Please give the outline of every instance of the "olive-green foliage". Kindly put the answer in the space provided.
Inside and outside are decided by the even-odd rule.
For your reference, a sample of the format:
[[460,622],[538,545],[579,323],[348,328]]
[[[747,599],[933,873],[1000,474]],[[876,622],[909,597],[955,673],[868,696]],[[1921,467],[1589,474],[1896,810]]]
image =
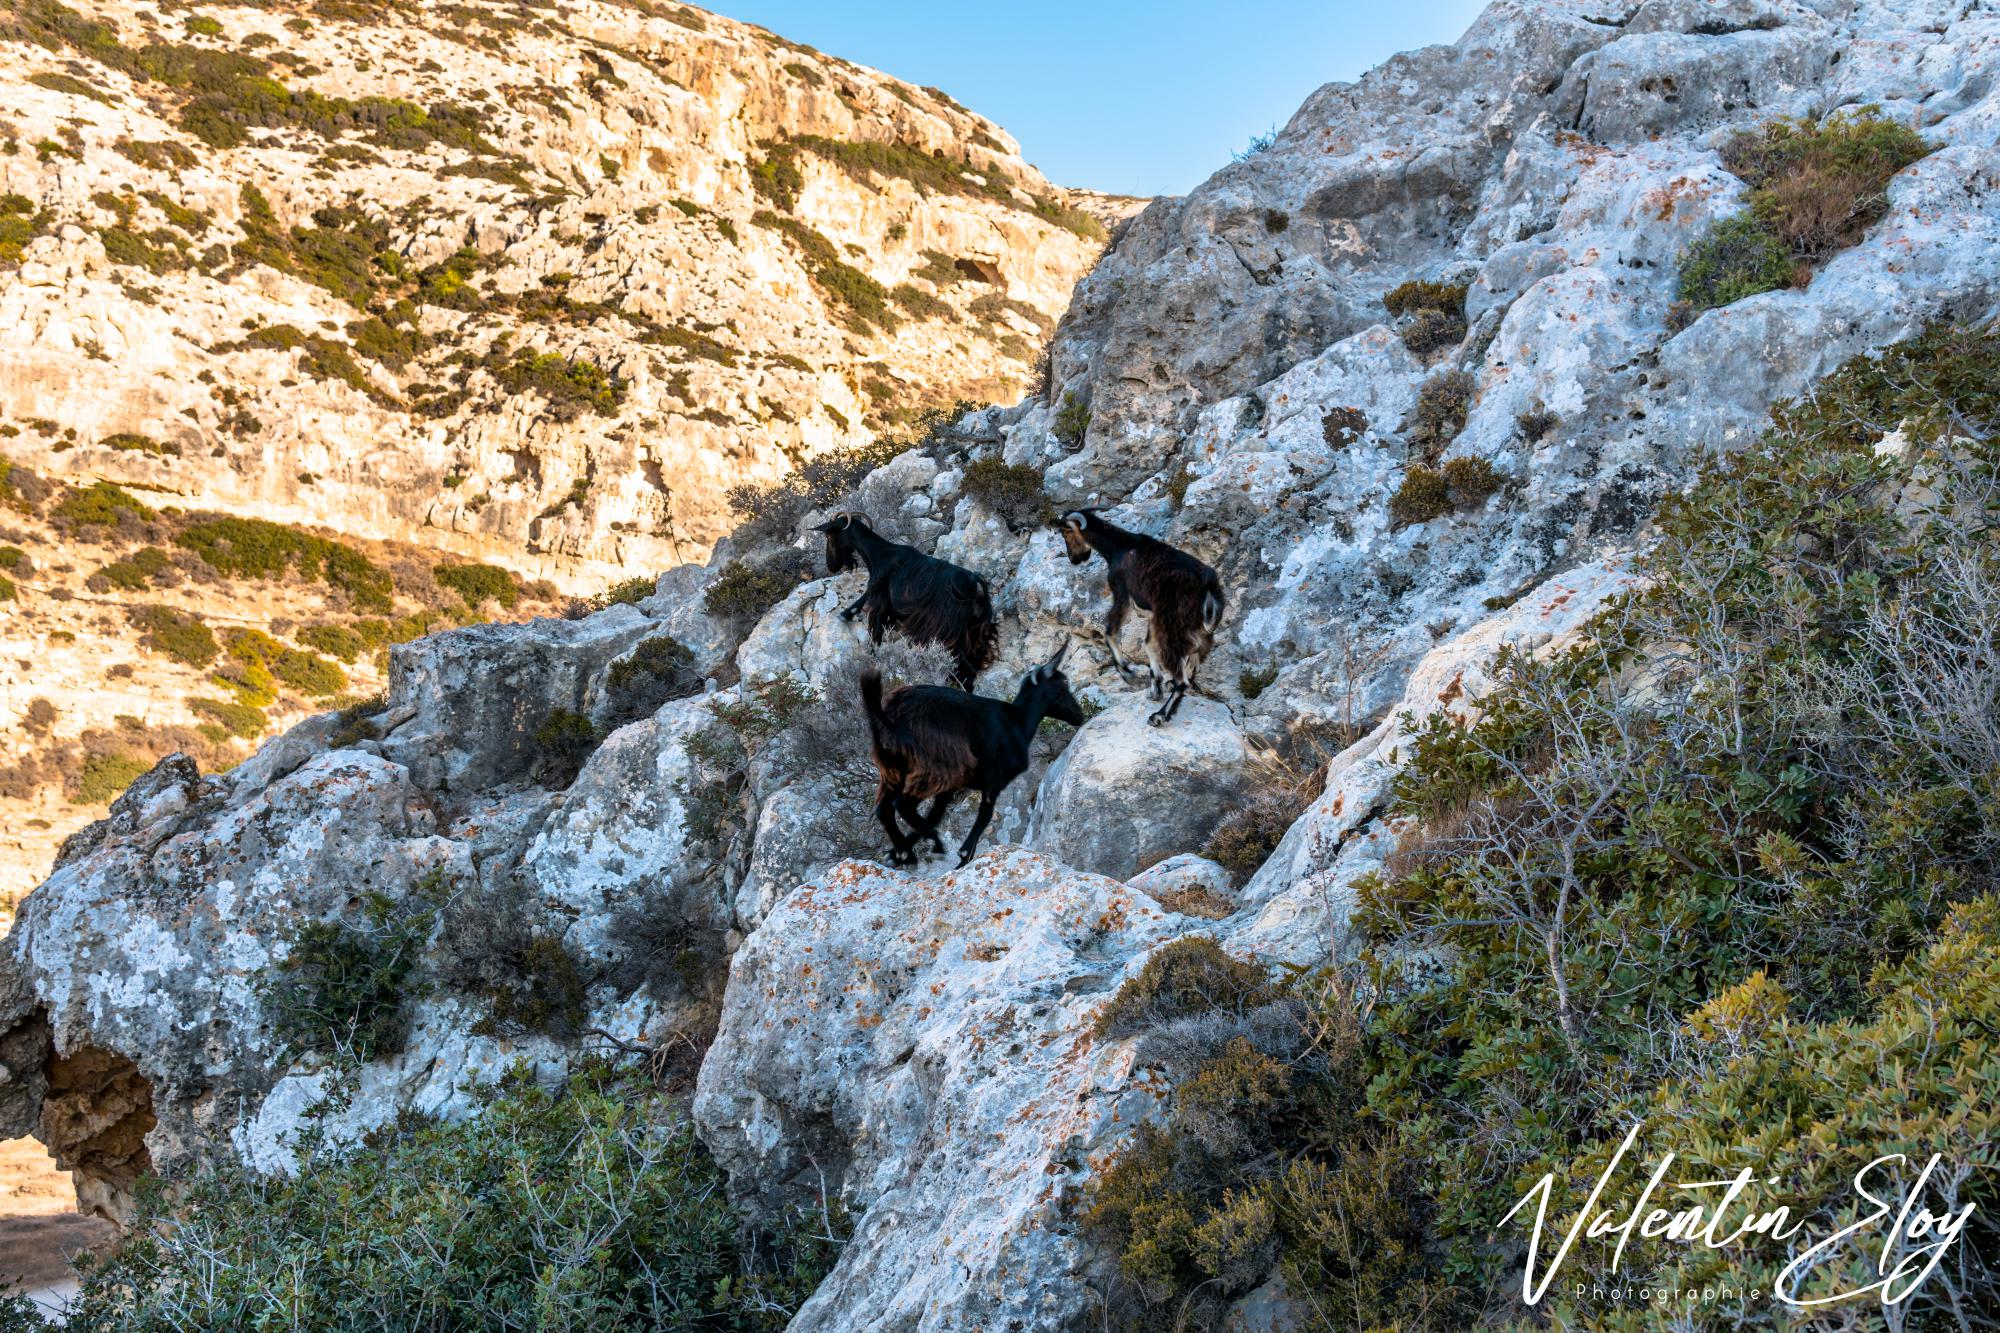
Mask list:
[[[837,1210],[806,1209],[751,1228],[727,1205],[723,1173],[697,1139],[683,1104],[635,1069],[588,1064],[546,1089],[523,1067],[477,1095],[477,1114],[447,1122],[413,1115],[349,1145],[331,1133],[338,1097],[306,1122],[295,1172],[268,1174],[222,1164],[145,1195],[142,1214],[110,1257],[90,1265],[64,1327],[74,1333],[141,1333],[169,1329],[603,1330],[659,1329],[778,1333],[840,1253],[845,1223]],[[23,1329],[45,1328],[39,1317],[16,1305]]]
[[14,601],[18,599],[18,586],[12,579],[0,573],[0,601]]
[[1694,313],[1726,305],[1757,294],[1790,286],[1798,269],[1789,249],[1754,213],[1745,212],[1720,221],[1682,254],[1678,293],[1681,300],[1688,303]]
[[1245,700],[1255,699],[1278,677],[1279,669],[1273,665],[1264,667],[1245,667],[1239,674],[1239,692]]
[[293,636],[302,644],[348,664],[356,662],[368,644],[360,632],[347,626],[326,622],[303,627]]
[[889,295],[896,304],[918,319],[942,319],[952,317],[955,312],[949,304],[939,298],[908,283],[902,283],[891,289]]
[[129,615],[132,625],[142,631],[140,642],[142,646],[164,653],[185,664],[199,668],[209,666],[220,654],[220,648],[212,631],[196,614],[160,605],[143,605],[131,608]]
[[493,601],[510,610],[518,604],[521,594],[519,583],[511,572],[501,567],[483,564],[441,565],[433,569],[432,577],[439,586],[457,593],[468,607],[475,610],[485,601]]
[[1408,429],[1411,441],[1426,462],[1434,460],[1465,426],[1477,388],[1477,380],[1468,371],[1446,370],[1432,376],[1421,385]]
[[223,350],[304,350],[304,370],[316,378],[343,383],[380,403],[393,404],[396,400],[381,389],[354,359],[351,348],[318,334],[306,334],[292,325],[279,324],[257,329]]
[[803,173],[798,164],[796,149],[787,142],[766,145],[763,157],[751,169],[751,183],[758,194],[770,200],[787,213],[795,210],[804,182]]
[[208,718],[231,736],[248,739],[262,735],[269,725],[263,709],[246,704],[203,697],[188,699],[189,708],[197,714]]
[[142,520],[152,519],[153,511],[121,488],[108,482],[96,482],[84,487],[73,487],[67,490],[52,512],[52,518],[78,526],[111,525],[118,523],[123,513]]
[[1238,1011],[1276,999],[1276,991],[1264,966],[1230,957],[1212,937],[1186,935],[1156,949],[1136,975],[1123,986],[1097,1017],[1095,1028],[1100,1037],[1126,1037],[1190,1015],[1220,1010]]
[[1424,523],[1451,513],[1453,509],[1448,486],[1442,472],[1418,462],[1408,468],[1401,486],[1390,498],[1388,508],[1392,529]]
[[532,734],[533,756],[532,775],[536,781],[551,789],[563,789],[573,783],[584,764],[603,738],[587,715],[565,709],[556,709],[547,714]]
[[[845,141],[807,134],[768,148],[765,161],[772,173],[770,197],[788,209],[794,207],[803,178],[797,175],[796,153],[806,151],[836,165],[863,182],[871,175],[906,180],[924,194],[945,193],[987,198],[1029,213],[1087,238],[1101,241],[1107,236],[1101,223],[1086,213],[1051,197],[1035,196],[1025,205],[1014,193],[1016,182],[996,162],[975,166],[969,161],[948,161],[921,147],[880,141]],[[779,197],[789,186],[789,199]]]
[[965,467],[962,488],[964,494],[1001,518],[1014,533],[1047,523],[1055,516],[1054,505],[1044,490],[1044,476],[1041,470],[1029,464],[1007,464],[997,456],[974,460]]
[[832,242],[797,219],[761,210],[753,216],[752,222],[785,235],[798,249],[808,273],[826,296],[845,311],[847,325],[856,332],[893,331],[898,323],[886,289],[867,274],[845,262]]
[[44,71],[30,77],[29,82],[37,86],[74,96],[80,96],[108,105],[111,101],[102,91],[75,76],[55,71]]
[[45,230],[53,219],[45,210],[38,210],[30,199],[15,193],[0,195],[0,263],[19,263],[26,243]]
[[1437,310],[1463,318],[1468,284],[1413,280],[1404,282],[1384,295],[1383,304],[1390,314],[1397,316],[1411,315],[1424,310]]
[[522,349],[495,371],[495,378],[508,393],[516,395],[535,392],[546,401],[551,418],[566,422],[584,414],[615,415],[627,392],[625,383],[593,362],[552,353],[535,353]]
[[290,931],[281,961],[267,983],[266,1004],[276,1037],[291,1050],[348,1056],[364,1063],[400,1053],[408,1037],[411,1005],[429,990],[418,969],[449,888],[441,872],[433,872],[400,899],[372,889],[363,893],[359,923],[331,920],[303,922]]
[[1054,419],[1051,432],[1057,440],[1072,451],[1082,447],[1091,423],[1091,411],[1087,403],[1074,392],[1066,393]]
[[658,581],[656,576],[636,576],[608,587],[590,599],[590,609],[601,611],[620,604],[635,604],[653,595],[657,588]]
[[489,1011],[476,1030],[508,1036],[540,1034],[571,1041],[578,1037],[588,1012],[588,980],[582,965],[563,942],[563,920],[542,920],[526,885],[516,881],[495,890],[462,892],[444,909],[438,943],[438,975],[442,986],[484,999]]
[[1522,438],[1531,444],[1541,442],[1561,426],[1561,419],[1558,414],[1539,405],[1517,415],[1516,426]]
[[317,579],[345,593],[359,609],[387,611],[392,607],[392,582],[388,573],[347,544],[263,520],[232,517],[196,517],[175,535],[176,544],[192,551],[217,572],[240,577],[277,578],[294,569],[301,578]]
[[654,713],[667,702],[700,693],[704,682],[693,653],[675,638],[662,634],[642,641],[628,655],[613,662],[606,676],[606,708],[608,725],[615,726]]
[[259,629],[237,628],[226,631],[224,638],[230,657],[237,662],[261,669],[272,679],[310,698],[322,699],[335,697],[347,688],[346,676],[337,665],[311,652],[284,645]]
[[1807,261],[1853,244],[1887,211],[1886,184],[1901,170],[1929,154],[1931,148],[1912,127],[1884,116],[1878,106],[1868,106],[1817,120],[1777,119],[1757,131],[1737,134],[1721,149],[1725,164],[1751,187],[1750,210],[1796,257]]
[[91,806],[107,804],[153,767],[153,761],[122,751],[86,753],[70,793],[71,803]]
[[709,615],[730,625],[736,633],[743,633],[796,587],[812,576],[809,557],[793,548],[783,548],[758,560],[733,560],[710,583],[704,593],[703,608]]
[[1418,312],[1407,321],[1400,330],[1400,337],[1409,350],[1421,356],[1456,346],[1465,336],[1467,327],[1463,319],[1438,310],[1425,309]]
[[1801,281],[1811,265],[1838,250],[1855,244],[1888,209],[1886,188],[1892,176],[1932,151],[1919,134],[1870,106],[1815,120],[1776,119],[1757,131],[1737,134],[1722,147],[1725,164],[1751,187],[1746,211],[1719,221],[1681,256],[1680,298],[1684,305],[1674,322],[1684,324],[1700,312]]
[[139,591],[149,587],[171,566],[167,553],[159,547],[146,546],[125,557],[106,564],[89,581],[94,585],[100,579],[106,586],[124,591]]
[[140,452],[155,456],[179,457],[181,452],[179,446],[171,442],[163,442],[139,433],[119,433],[104,437],[98,442],[100,447],[122,452]]
[[1227,869],[1238,885],[1245,883],[1261,867],[1311,801],[1313,792],[1302,788],[1282,787],[1258,794],[1228,814],[1215,829],[1199,853]]
[[1461,457],[1447,460],[1441,470],[1453,506],[1458,509],[1472,508],[1482,503],[1505,484],[1505,479],[1486,459],[1478,457]]

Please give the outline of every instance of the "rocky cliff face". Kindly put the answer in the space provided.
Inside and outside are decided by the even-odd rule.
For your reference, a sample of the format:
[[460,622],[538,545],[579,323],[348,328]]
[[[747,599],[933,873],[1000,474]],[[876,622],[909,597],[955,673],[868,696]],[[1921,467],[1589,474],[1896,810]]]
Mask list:
[[[413,6],[220,7],[161,16],[141,5],[18,0],[0,16],[0,457],[55,484],[118,483],[154,507],[246,516],[501,565],[570,593],[699,558],[732,522],[730,487],[770,481],[808,457],[896,431],[927,406],[1018,398],[1071,289],[1135,201],[1069,196],[1043,179],[1001,129],[934,89],[916,88],[761,30],[674,4],[465,5],[444,16]],[[56,709],[60,744],[133,718],[156,730],[213,723],[183,701],[204,691],[203,673],[141,648],[122,603],[152,599],[152,588],[77,586],[154,536],[47,523],[3,483],[5,543],[26,553],[4,636],[35,669],[0,675],[0,716],[23,720],[37,698]],[[104,803],[29,772],[53,767],[44,723],[8,744],[0,892],[21,892],[45,875],[55,844]],[[159,599],[218,624],[305,623],[356,609],[303,591],[213,587]]]
[[[1205,555],[1223,572],[1232,610],[1203,679],[1214,693],[1161,733],[1132,725],[1148,705],[1084,647],[1071,651],[1079,693],[1101,708],[1073,737],[1049,736],[995,819],[990,851],[961,872],[880,869],[850,684],[869,647],[833,613],[855,594],[853,575],[803,583],[747,627],[718,624],[702,607],[724,564],[673,570],[649,599],[584,620],[440,635],[398,649],[376,738],[338,746],[318,719],[219,778],[168,763],[138,784],[26,903],[0,982],[7,1041],[2,1128],[35,1128],[114,1212],[135,1167],[175,1172],[210,1151],[281,1163],[285,1134],[330,1084],[326,1064],[283,1052],[266,986],[301,922],[359,922],[364,893],[423,912],[438,891],[522,911],[573,960],[583,1027],[649,1046],[715,1025],[694,1102],[703,1137],[753,1209],[827,1186],[858,1215],[855,1236],[795,1328],[1084,1328],[1099,1314],[1101,1268],[1074,1225],[1075,1191],[1165,1092],[1128,1042],[1098,1036],[1094,1016],[1159,943],[1200,931],[1242,955],[1312,964],[1340,953],[1354,878],[1379,865],[1396,837],[1383,812],[1408,727],[1439,710],[1476,710],[1496,650],[1549,651],[1627,587],[1652,505],[1837,363],[1941,319],[1990,317],[2000,291],[1994,63],[2000,16],[1960,4],[1647,2],[1621,18],[1587,4],[1499,2],[1456,47],[1427,49],[1313,96],[1267,151],[1142,214],[1080,290],[1055,343],[1051,393],[969,416],[865,481],[851,500],[990,578],[1006,624],[989,694],[1104,611],[1101,566],[1071,567],[1052,533],[1010,526],[988,477],[994,460],[1042,469],[1051,504],[1089,503]],[[1795,285],[1699,313],[1674,310],[1681,251],[1742,200],[1717,151],[1733,129],[1866,103],[1920,130],[1935,151],[1895,175],[1881,220]],[[402,1053],[364,1062],[341,1117],[357,1131],[405,1107],[456,1108],[466,1085],[513,1057],[562,1064],[587,1043],[484,1021],[477,992],[443,987],[410,1004]],[[1304,733],[1335,750],[1289,831],[1246,884],[1197,856],[1226,811],[1266,792]],[[614,663],[671,634],[709,685],[625,721]],[[533,724],[556,709],[589,714],[607,735],[567,786],[541,777]],[[1383,296],[1413,280],[1466,288],[1463,324],[1389,317]],[[687,978],[645,986],[628,967],[661,951],[633,914],[668,927]],[[733,953],[718,1010],[699,978]],[[888,669],[908,679],[933,664],[897,648]],[[448,929],[430,966],[454,973]],[[1416,505],[1425,474],[1453,479]]]

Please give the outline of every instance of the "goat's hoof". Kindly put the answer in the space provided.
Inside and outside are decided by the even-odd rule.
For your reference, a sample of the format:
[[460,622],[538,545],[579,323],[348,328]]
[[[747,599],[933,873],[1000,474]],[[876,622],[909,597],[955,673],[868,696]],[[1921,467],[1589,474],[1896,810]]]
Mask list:
[[1161,713],[1156,712],[1149,715],[1147,720],[1149,725],[1153,727],[1161,727],[1167,719]]
[[844,610],[839,613],[839,617],[843,622],[850,623],[857,619],[857,614],[853,612]]

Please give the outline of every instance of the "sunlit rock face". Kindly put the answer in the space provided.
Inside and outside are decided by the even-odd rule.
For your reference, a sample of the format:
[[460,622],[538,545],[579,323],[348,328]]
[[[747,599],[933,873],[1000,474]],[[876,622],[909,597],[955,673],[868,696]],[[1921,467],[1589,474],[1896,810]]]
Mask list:
[[[341,918],[345,893],[442,863],[471,884],[524,883],[541,919],[591,961],[619,953],[618,906],[637,901],[732,953],[695,1104],[700,1130],[746,1209],[779,1209],[824,1189],[856,1215],[855,1239],[798,1319],[804,1329],[1093,1328],[1101,1268],[1074,1216],[1079,1189],[1165,1091],[1127,1043],[1098,1037],[1095,1016],[1160,943],[1199,931],[1240,954],[1312,968],[1345,949],[1353,884],[1395,846],[1390,789],[1413,727],[1439,712],[1470,717],[1491,685],[1497,651],[1555,652],[1635,580],[1652,512],[1711,455],[1754,441],[1774,399],[1799,393],[1839,362],[1937,321],[1993,314],[2000,238],[1996,17],[1951,6],[1828,3],[1643,6],[1622,22],[1580,3],[1496,3],[1457,47],[1429,49],[1313,95],[1269,149],[1141,215],[1082,286],[1057,338],[1049,392],[981,413],[863,483],[854,502],[879,522],[920,515],[905,535],[988,579],[1002,632],[981,692],[1004,697],[1058,646],[1090,721],[1046,730],[972,865],[886,870],[853,674],[872,658],[902,680],[924,671],[837,616],[861,591],[859,573],[809,578],[735,636],[702,617],[711,570],[677,571],[649,598],[569,627],[491,630],[399,648],[381,738],[333,748],[323,723],[300,728],[236,774],[152,778],[30,899],[4,969],[8,1123],[29,1126],[48,1097],[53,1062],[87,1048],[129,1060],[150,1085],[154,1163],[186,1161],[196,1062],[247,1111],[260,1153],[314,1093],[315,1069],[276,1058],[247,980],[286,920]],[[1938,149],[1891,182],[1885,218],[1798,287],[1753,297],[1670,328],[1679,253],[1742,195],[1715,148],[1735,128],[1872,101],[1919,128]],[[1214,564],[1231,607],[1177,723],[1117,740],[1147,703],[1090,638],[1108,607],[1102,562],[1070,563],[1046,525],[1009,516],[974,471],[989,459],[1044,468],[1052,509],[1091,503]],[[706,684],[605,739],[566,788],[540,786],[518,771],[505,719],[598,705],[614,654],[661,631],[682,636]],[[426,999],[404,1056],[372,1066],[359,1120],[424,1103],[514,1053],[560,1066],[576,1043],[468,1036],[467,999]],[[1328,739],[1325,775],[1277,850],[1245,885],[1200,856],[1221,815],[1251,794],[1293,728]],[[1499,484],[1427,517],[1394,519],[1390,503],[1426,452],[1411,422],[1427,382],[1460,371],[1465,422],[1432,456],[1485,461]],[[1380,298],[1409,279],[1467,283],[1464,336],[1414,351]],[[590,1022],[639,1043],[688,1021],[691,998],[621,990],[608,972],[589,989]],[[701,734],[739,723],[755,743],[724,781]],[[760,733],[742,719],[790,699],[809,700]],[[168,1041],[152,1011],[188,1016]]]

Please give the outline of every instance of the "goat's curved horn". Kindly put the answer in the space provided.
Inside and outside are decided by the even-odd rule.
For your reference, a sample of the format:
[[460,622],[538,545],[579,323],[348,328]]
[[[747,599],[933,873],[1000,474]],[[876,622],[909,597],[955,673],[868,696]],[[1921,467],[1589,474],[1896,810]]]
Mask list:
[[1066,636],[1062,643],[1043,668],[1045,673],[1054,671],[1058,669],[1072,641],[1070,637]]
[[853,514],[844,512],[835,515],[826,521],[813,527],[814,532],[829,533],[847,528],[852,523]]

